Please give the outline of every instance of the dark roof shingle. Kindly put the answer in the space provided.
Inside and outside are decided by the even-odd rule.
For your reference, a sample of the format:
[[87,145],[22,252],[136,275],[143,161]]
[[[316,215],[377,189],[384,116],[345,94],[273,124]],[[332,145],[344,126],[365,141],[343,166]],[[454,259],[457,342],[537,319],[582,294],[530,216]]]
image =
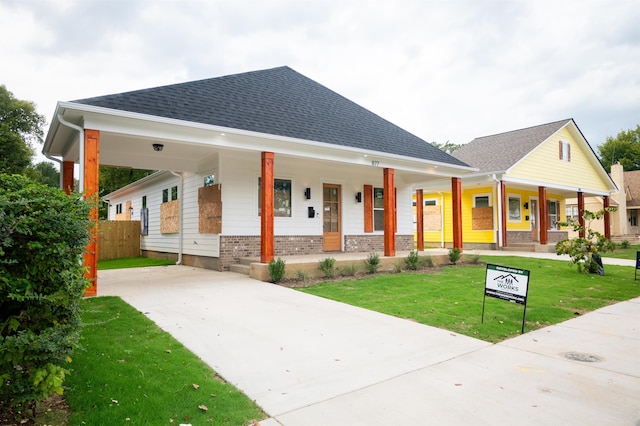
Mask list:
[[566,119],[559,121],[494,135],[477,138],[453,152],[453,156],[466,163],[478,168],[480,172],[501,172],[507,170],[535,148],[568,123],[572,119]]
[[463,162],[447,154],[430,144],[314,81],[285,66],[276,68],[159,87],[73,101],[77,103],[231,128],[325,143],[457,165],[466,166]]

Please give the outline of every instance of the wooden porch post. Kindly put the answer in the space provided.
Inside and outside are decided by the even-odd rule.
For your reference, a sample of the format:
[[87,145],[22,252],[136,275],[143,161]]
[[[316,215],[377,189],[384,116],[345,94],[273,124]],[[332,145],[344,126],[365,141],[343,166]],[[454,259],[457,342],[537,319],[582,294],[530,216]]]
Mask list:
[[262,152],[261,167],[261,239],[261,263],[269,263],[274,257],[274,153],[270,152]]
[[383,188],[384,204],[384,256],[391,257],[395,256],[395,194],[394,173],[394,169],[390,168],[384,168]]
[[87,269],[85,276],[90,280],[91,284],[85,291],[85,296],[89,297],[97,295],[97,288],[98,284],[97,279],[98,243],[98,206],[99,156],[100,132],[97,130],[86,129],[84,132],[84,141],[80,141],[84,146],[84,170],[81,171],[84,177],[84,187],[85,199],[92,203],[92,207],[90,211],[91,231],[90,241],[84,253],[84,264]]
[[416,223],[417,245],[417,251],[424,251],[424,234],[423,211],[424,202],[423,197],[423,190],[419,188],[416,192]]
[[610,201],[609,196],[603,196],[603,206],[605,210],[604,215],[604,236],[608,239],[612,238],[611,237],[610,224],[610,212],[606,210],[606,209],[610,207]]
[[499,183],[501,201],[500,204],[501,208],[500,212],[500,222],[501,246],[506,248],[507,244],[507,217],[508,205],[506,205],[507,198],[506,195],[506,187],[505,182],[501,180]]
[[578,214],[578,219],[581,229],[579,232],[579,238],[584,238],[585,236],[585,231],[584,229],[585,225],[585,221],[583,216],[584,214],[584,193],[580,191],[577,192]]
[[539,241],[541,245],[546,245],[548,241],[548,217],[546,191],[546,187],[540,186],[538,187],[539,205],[539,233],[540,231]]
[[62,166],[62,181],[63,189],[67,195],[71,194],[74,190],[74,161],[63,161]]
[[456,248],[462,251],[463,247],[462,224],[462,193],[461,178],[457,177],[452,177],[452,203],[453,225],[453,248]]

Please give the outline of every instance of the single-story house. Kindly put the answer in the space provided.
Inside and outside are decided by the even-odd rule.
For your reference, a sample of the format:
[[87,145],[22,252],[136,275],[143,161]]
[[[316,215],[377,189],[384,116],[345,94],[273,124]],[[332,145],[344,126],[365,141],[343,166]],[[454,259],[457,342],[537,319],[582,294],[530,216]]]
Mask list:
[[[74,164],[80,164],[79,190],[92,197],[98,192],[98,165],[151,169],[159,172],[108,195],[111,218],[142,218],[142,250],[150,254],[174,254],[182,263],[224,270],[237,258],[257,256],[265,263],[277,256],[331,252],[384,252],[384,256],[395,256],[395,250],[413,250],[414,242],[411,202],[415,186],[450,180],[452,189],[460,177],[476,169],[316,82],[285,66],[281,67],[68,102],[59,102],[44,144],[43,153],[61,162],[63,188],[72,190]],[[85,258],[91,280],[96,280],[96,242],[92,242]],[[461,222],[461,211],[453,209],[451,221]]]
[[[554,243],[568,237],[568,231],[557,225],[566,219],[566,199],[576,199],[576,212],[584,210],[585,196],[599,198],[605,206],[609,206],[610,194],[616,191],[616,187],[572,118],[559,121],[484,137],[477,138],[453,152],[455,158],[477,168],[478,172],[461,176],[462,195],[459,201],[462,207],[462,229],[464,248],[485,248],[498,249],[526,243],[539,251],[554,251]],[[423,185],[422,205],[413,202],[417,226],[416,241],[422,236],[424,244],[450,246],[455,239],[455,230],[450,218],[454,198],[450,192],[448,183],[443,180],[439,185],[433,182]]]

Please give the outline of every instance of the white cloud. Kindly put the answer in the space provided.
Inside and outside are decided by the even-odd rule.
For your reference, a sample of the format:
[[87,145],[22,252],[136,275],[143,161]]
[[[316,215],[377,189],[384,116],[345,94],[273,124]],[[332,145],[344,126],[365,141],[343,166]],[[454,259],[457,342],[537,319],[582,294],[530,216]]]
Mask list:
[[363,2],[356,0],[295,1],[189,0],[184,1],[118,0],[0,0],[0,37],[10,43],[0,43],[0,56],[8,59],[0,70],[0,84],[5,84],[18,97],[36,102],[40,112],[51,118],[56,102],[285,65],[289,66],[428,141],[463,143],[480,136],[573,117],[592,145],[640,123],[640,0],[482,0],[420,0]]

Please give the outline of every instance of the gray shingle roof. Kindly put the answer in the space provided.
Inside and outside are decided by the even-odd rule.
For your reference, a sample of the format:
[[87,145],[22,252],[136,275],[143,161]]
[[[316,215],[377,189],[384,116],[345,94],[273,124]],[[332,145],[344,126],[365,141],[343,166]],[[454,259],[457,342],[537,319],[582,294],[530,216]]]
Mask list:
[[338,145],[457,165],[467,166],[463,162],[447,154],[430,144],[314,81],[285,66],[276,68],[153,88],[74,101],[78,103],[206,124]]
[[477,138],[453,152],[453,156],[466,163],[478,168],[480,172],[502,172],[508,169],[569,122],[574,120],[567,119],[559,121],[494,135]]

